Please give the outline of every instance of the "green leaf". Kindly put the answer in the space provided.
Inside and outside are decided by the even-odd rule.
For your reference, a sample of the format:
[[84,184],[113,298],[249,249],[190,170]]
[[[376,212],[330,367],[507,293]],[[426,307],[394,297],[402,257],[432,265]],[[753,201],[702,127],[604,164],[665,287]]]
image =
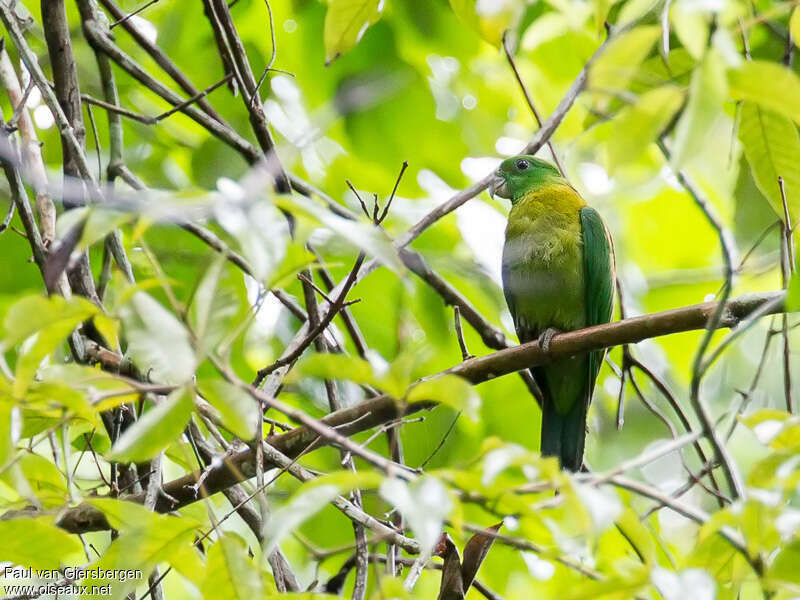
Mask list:
[[788,288],[786,300],[786,310],[789,312],[795,312],[800,310],[800,274],[796,273],[791,278]]
[[124,432],[111,449],[108,459],[118,462],[142,462],[155,456],[171,443],[179,439],[189,420],[193,407],[193,399],[194,393],[191,387],[184,387],[174,391],[165,399],[156,406],[146,412],[130,427]]
[[344,379],[359,384],[365,384],[379,386],[380,379],[375,373],[371,364],[365,360],[357,357],[340,354],[329,354],[312,354],[302,359],[290,373],[288,380],[295,381],[305,377],[317,377],[323,379]]
[[[624,166],[642,156],[679,109],[684,97],[683,92],[675,86],[667,85],[643,93],[632,106],[626,108],[613,120],[598,127],[606,141],[609,171],[613,173],[617,168]],[[626,135],[620,135],[619,131],[624,131]]]
[[24,396],[43,359],[64,342],[74,328],[98,312],[98,308],[86,299],[76,296],[68,300],[58,296],[46,298],[39,296],[28,296],[17,302],[9,309],[4,322],[7,338],[1,343],[2,347],[10,347],[36,334],[34,341],[20,352],[16,366],[15,379],[12,392],[14,396],[20,398]]
[[272,512],[264,527],[264,539],[269,540],[264,552],[267,556],[284,538],[301,524],[324,508],[330,502],[339,495],[339,488],[335,485],[328,484],[307,488],[303,488],[283,506]]
[[144,371],[150,368],[152,380],[167,383],[183,383],[192,377],[196,364],[196,359],[188,333],[180,321],[153,298],[144,292],[138,290],[132,297],[130,302],[120,309],[128,342],[127,354]]
[[751,168],[755,182],[779,218],[784,219],[783,205],[778,180],[779,175],[783,177],[789,212],[794,225],[800,215],[800,140],[795,124],[786,117],[765,109],[751,102],[744,102],[741,106],[741,118],[739,128],[739,138],[743,145],[746,158]]
[[406,397],[407,402],[414,402],[426,400],[438,402],[452,407],[463,412],[471,421],[477,421],[481,404],[480,397],[472,385],[462,378],[454,375],[444,375],[414,385],[409,391]]
[[290,197],[284,196],[277,199],[278,204],[292,212],[304,214],[320,223],[338,235],[344,240],[358,247],[379,260],[386,266],[399,273],[403,271],[403,266],[391,241],[381,230],[370,224],[348,220],[338,216],[305,197],[296,194]]
[[104,513],[110,525],[116,530],[125,531],[132,529],[154,527],[161,524],[163,516],[148,509],[141,504],[114,498],[91,498],[86,501]]
[[800,47],[800,7],[796,6],[791,16],[789,24],[789,30],[793,40],[796,46]]
[[234,600],[249,600],[261,598],[263,593],[260,572],[257,566],[248,555],[247,543],[234,533],[224,533],[216,543],[212,545],[208,553],[208,562],[201,588],[204,598],[208,600],[215,600],[223,598]]
[[710,144],[714,137],[709,134],[718,119],[723,116],[722,106],[727,98],[727,82],[725,74],[725,66],[721,57],[716,51],[708,51],[702,63],[693,71],[689,92],[689,98],[685,109],[675,128],[675,142],[672,150],[671,165],[677,170],[694,158],[702,159],[703,153],[715,151]]
[[31,295],[23,298],[12,305],[7,312],[4,320],[5,338],[2,342],[2,348],[9,348],[36,333],[51,326],[63,329],[68,326],[76,326],[98,312],[98,308],[94,304],[79,296],[74,296],[68,300],[60,296],[45,297],[37,295]]
[[286,217],[276,207],[271,198],[258,197],[245,207],[237,205],[226,207],[225,218],[220,220],[220,224],[237,240],[242,253],[251,267],[253,276],[260,282],[265,282],[270,279],[286,257],[287,245],[290,239],[289,225]]
[[439,479],[429,475],[425,475],[411,482],[406,482],[397,478],[386,478],[379,489],[380,496],[398,510],[405,519],[421,545],[423,555],[428,555],[440,539],[443,523],[453,508],[453,503],[445,487]]
[[[89,566],[107,571],[117,569],[140,569],[145,577],[159,563],[166,562],[186,577],[193,578],[204,571],[203,562],[193,544],[198,523],[192,519],[154,513],[143,506],[113,499],[90,499],[90,503],[98,507],[108,516],[111,523],[121,528],[121,532],[97,562]],[[135,577],[112,577],[90,577],[82,581],[82,585],[110,585],[112,597],[122,598],[133,589],[147,582]],[[86,594],[87,600],[94,597]]]
[[[88,218],[79,243],[78,248],[87,248],[96,242],[104,238],[113,231],[123,225],[133,220],[134,216],[130,213],[125,213],[105,208],[97,207],[93,207],[88,214]],[[67,211],[67,214],[72,211]]]
[[326,54],[326,64],[330,64],[334,60],[357,45],[368,28],[379,21],[386,0],[329,0],[324,26],[324,42]]
[[226,428],[242,440],[251,440],[257,435],[261,422],[261,413],[257,401],[243,389],[220,379],[205,378],[197,381],[197,385],[200,393],[219,413],[221,421]]
[[[48,500],[58,502],[68,493],[66,478],[52,462],[41,456],[33,453],[23,451],[20,455],[18,462],[24,476],[37,496],[43,501]],[[4,473],[2,477],[4,481],[13,487],[13,481]]]
[[82,555],[82,547],[78,538],[55,526],[49,516],[39,518],[26,518],[6,520],[0,520],[0,537],[3,541],[3,548],[2,552],[3,560],[22,566],[40,569],[57,569],[63,564],[70,564],[67,559],[71,557],[79,560]]
[[487,42],[499,48],[504,34],[521,15],[520,8],[524,7],[520,2],[498,2],[493,6],[486,3],[474,0],[450,0],[450,6],[461,21],[481,36]]
[[[189,311],[189,322],[193,332],[204,352],[209,352],[218,347],[226,336],[231,334],[231,330],[235,328],[232,322],[239,311],[240,303],[234,288],[225,278],[226,257],[222,254],[218,254],[204,274],[193,295]],[[236,285],[241,286],[241,277],[236,277]]]
[[589,76],[590,89],[623,90],[627,89],[628,84],[638,70],[640,65],[649,54],[655,42],[660,37],[660,27],[654,26],[639,26],[613,39],[591,68]]
[[14,415],[16,411],[15,407],[10,403],[0,401],[0,470],[1,472],[13,455],[16,442],[14,431]]
[[709,23],[707,15],[691,2],[684,0],[680,0],[672,5],[670,11],[670,20],[677,36],[681,43],[695,59],[700,59],[705,51],[708,35]]
[[789,68],[774,62],[755,60],[743,62],[738,68],[728,70],[728,80],[731,98],[759,104],[763,108],[775,112],[800,124],[800,78]]
[[778,581],[800,585],[800,570],[797,568],[800,563],[800,540],[795,540],[783,548],[775,558],[767,574],[768,579],[778,580]]

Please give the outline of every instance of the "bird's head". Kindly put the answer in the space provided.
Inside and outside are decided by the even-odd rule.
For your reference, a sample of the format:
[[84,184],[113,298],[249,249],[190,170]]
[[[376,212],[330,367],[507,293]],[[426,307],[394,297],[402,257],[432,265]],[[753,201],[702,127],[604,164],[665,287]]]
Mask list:
[[495,173],[489,191],[492,196],[496,195],[502,198],[509,199],[513,203],[528,192],[551,180],[561,178],[559,171],[551,164],[541,159],[528,155],[520,155],[504,160]]

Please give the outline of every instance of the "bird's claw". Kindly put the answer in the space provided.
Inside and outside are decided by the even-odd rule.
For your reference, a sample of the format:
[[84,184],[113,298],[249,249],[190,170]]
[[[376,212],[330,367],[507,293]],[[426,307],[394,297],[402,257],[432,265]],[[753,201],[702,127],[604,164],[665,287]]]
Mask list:
[[550,345],[553,337],[561,332],[554,328],[547,328],[539,335],[538,340],[539,345],[544,354],[549,354],[550,350]]

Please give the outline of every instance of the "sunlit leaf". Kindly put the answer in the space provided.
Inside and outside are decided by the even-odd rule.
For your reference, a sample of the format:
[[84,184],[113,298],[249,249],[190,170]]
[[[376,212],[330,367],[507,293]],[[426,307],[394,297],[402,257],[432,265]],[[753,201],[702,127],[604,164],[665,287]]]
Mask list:
[[789,28],[792,39],[797,46],[800,47],[800,7],[795,7],[790,18]]
[[193,375],[196,361],[188,332],[176,317],[145,292],[138,291],[133,295],[130,302],[122,307],[121,311],[128,343],[127,353],[142,370],[150,369],[153,380],[170,383],[181,383],[187,380]]
[[302,490],[292,498],[283,506],[273,511],[264,526],[263,536],[268,542],[264,552],[268,554],[294,529],[321,510],[332,500],[339,495],[339,489],[334,485],[322,485],[313,487],[307,490]]
[[98,308],[88,301],[78,296],[73,296],[69,301],[59,296],[44,297],[38,296],[28,296],[13,304],[6,315],[4,322],[6,336],[3,345],[9,347],[29,337],[35,333],[36,337],[21,352],[16,368],[16,378],[13,385],[13,394],[17,397],[22,397],[28,388],[42,360],[64,342],[74,328],[98,312]]
[[288,197],[281,197],[278,202],[288,210],[309,216],[338,235],[345,241],[363,250],[369,255],[374,257],[390,268],[398,272],[402,271],[403,267],[395,249],[390,240],[380,229],[366,223],[351,221],[338,216],[308,199],[298,195]]
[[205,378],[198,380],[197,385],[200,393],[218,412],[223,425],[242,440],[249,440],[256,436],[261,422],[261,412],[258,404],[254,398],[241,388],[220,379]]
[[754,60],[756,61],[745,61],[737,68],[729,70],[728,75],[731,96],[735,99],[755,103],[764,109],[775,112],[800,124],[800,78],[791,69],[769,61]]
[[[613,173],[614,170],[627,165],[641,157],[673,117],[683,101],[683,94],[676,86],[662,86],[641,95],[633,105],[622,110],[616,118],[597,127],[594,132],[594,138],[602,140],[607,150],[609,170]],[[620,135],[619,131],[625,131],[627,135]]]
[[481,36],[484,40],[497,47],[501,45],[502,39],[504,34],[521,14],[522,3],[501,1],[493,2],[488,2],[484,0],[450,0],[450,4],[453,10],[462,22]]
[[188,387],[177,389],[153,408],[144,413],[135,423],[125,430],[112,448],[109,459],[119,462],[142,462],[155,456],[170,444],[180,438],[193,409],[193,389]]
[[690,1],[680,0],[670,6],[670,20],[676,34],[681,43],[695,59],[700,59],[706,46],[708,38],[709,20],[707,14]]
[[60,296],[45,297],[37,295],[25,297],[13,304],[6,314],[4,321],[5,336],[2,345],[7,348],[16,344],[37,332],[50,327],[64,328],[74,326],[90,317],[98,311],[97,307],[87,300],[79,296],[73,296],[69,301]]
[[693,73],[689,90],[689,98],[675,129],[671,163],[675,168],[679,168],[695,158],[702,156],[703,152],[711,152],[708,133],[722,116],[721,109],[727,95],[727,83],[723,61],[716,51],[708,51],[703,60]]
[[82,555],[82,547],[78,538],[53,525],[51,519],[46,517],[39,518],[20,518],[8,520],[0,520],[0,537],[3,541],[3,560],[22,566],[43,569],[57,569],[63,565],[67,556],[79,560]]
[[414,481],[406,482],[397,478],[387,478],[382,484],[379,490],[381,497],[397,509],[404,517],[421,545],[423,553],[428,554],[432,552],[441,535],[443,522],[453,508],[453,503],[444,486],[437,478],[430,476],[424,476]]
[[660,28],[653,26],[639,26],[613,39],[592,67],[589,76],[589,84],[591,89],[611,90],[624,90],[629,82],[635,75],[642,61],[647,57],[660,34]]
[[767,574],[770,579],[800,585],[800,571],[796,568],[800,561],[800,540],[797,540],[785,546],[775,558]]
[[330,63],[344,53],[352,49],[361,39],[368,28],[378,22],[384,7],[385,0],[329,0],[324,27],[324,41],[326,52],[326,64]]
[[426,400],[442,403],[462,411],[471,420],[477,420],[481,402],[480,397],[472,386],[462,378],[452,375],[445,375],[424,381],[412,387],[408,393],[406,398],[408,402],[414,402]]
[[746,158],[751,168],[756,184],[780,219],[784,218],[783,203],[777,176],[783,177],[788,208],[794,225],[800,215],[800,140],[795,124],[787,118],[749,102],[744,102],[741,106],[739,138],[743,145]]
[[290,381],[306,376],[316,377],[324,379],[343,379],[361,384],[378,385],[379,378],[375,373],[371,364],[365,360],[357,357],[335,354],[313,354],[302,359],[290,373]]
[[201,587],[204,599],[211,600],[222,598],[228,598],[232,600],[247,600],[262,597],[262,586],[259,570],[252,560],[248,555],[247,546],[241,538],[231,533],[225,533],[209,549],[207,569]]

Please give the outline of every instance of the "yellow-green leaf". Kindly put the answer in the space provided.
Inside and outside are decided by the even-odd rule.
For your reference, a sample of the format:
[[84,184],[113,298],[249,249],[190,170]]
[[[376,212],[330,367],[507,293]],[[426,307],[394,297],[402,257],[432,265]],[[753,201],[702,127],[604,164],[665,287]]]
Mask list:
[[236,436],[243,440],[250,440],[257,434],[261,421],[261,415],[258,403],[243,389],[220,379],[208,379],[200,379],[197,384],[201,395],[218,411],[223,425]]
[[2,346],[7,348],[18,343],[39,331],[51,326],[74,326],[90,317],[99,310],[96,306],[82,297],[74,296],[68,300],[60,296],[45,297],[37,295],[32,295],[23,298],[12,305],[8,311],[4,320],[5,338]]
[[592,67],[589,76],[590,88],[595,89],[605,89],[616,90],[625,89],[638,70],[640,65],[649,54],[655,42],[660,37],[660,28],[656,26],[641,26],[633,29],[613,39]]
[[247,546],[241,538],[232,533],[224,533],[208,552],[208,564],[204,579],[201,585],[203,596],[206,600],[215,600],[223,598],[233,600],[248,600],[262,597],[262,584],[258,568],[249,556]]
[[384,7],[384,0],[330,0],[326,14],[324,28],[324,43],[326,51],[326,64],[330,64],[334,60],[357,45],[368,28],[378,22]]
[[702,63],[693,71],[687,104],[675,129],[675,140],[672,152],[672,167],[678,169],[693,158],[702,157],[703,153],[710,151],[710,137],[708,133],[723,114],[722,107],[727,97],[727,82],[725,76],[725,65],[720,55],[715,51],[708,51]]
[[791,16],[789,26],[789,30],[793,40],[796,46],[800,47],[800,6],[796,6]]
[[[634,104],[623,110],[619,116],[612,121],[600,126],[608,130],[607,146],[609,170],[613,172],[615,168],[635,160],[643,154],[673,117],[681,105],[684,95],[677,86],[668,85],[643,93]],[[619,135],[619,131],[625,131],[627,135]]]
[[493,4],[474,0],[450,0],[451,8],[461,21],[481,36],[484,40],[497,47],[501,45],[504,32],[509,29],[520,14],[519,9],[523,7],[521,2],[497,2]]
[[41,569],[57,569],[63,564],[71,564],[66,560],[69,556],[79,561],[82,555],[82,547],[77,537],[71,535],[52,524],[50,518],[23,518],[0,521],[0,539],[2,539],[2,555],[3,561],[9,561],[14,564]]
[[751,168],[756,184],[780,219],[784,218],[783,204],[777,176],[783,176],[788,208],[794,225],[800,215],[800,140],[795,124],[786,117],[763,108],[751,102],[743,102],[741,108],[739,138],[743,145],[746,158]]
[[694,58],[699,60],[705,50],[708,38],[709,23],[707,14],[699,10],[692,2],[678,1],[671,6],[670,13],[670,19],[676,35],[682,44]]
[[127,429],[112,447],[109,459],[119,462],[141,462],[149,459],[156,455],[171,443],[179,439],[190,417],[193,407],[193,390],[188,387],[177,389],[154,408],[144,413],[132,426]]
[[466,380],[454,375],[445,375],[424,381],[411,388],[407,395],[407,401],[412,402],[428,400],[448,405],[458,410],[463,411],[466,416],[472,420],[477,420],[480,404],[480,398],[474,388]]
[[374,372],[372,365],[364,359],[340,354],[313,354],[301,360],[289,374],[288,381],[294,381],[304,377],[318,377],[324,379],[344,379],[359,384],[379,385],[379,379]]
[[766,61],[745,61],[738,68],[732,69],[727,73],[731,96],[735,99],[757,103],[762,107],[780,114],[800,124],[800,78],[790,69],[777,63]]

